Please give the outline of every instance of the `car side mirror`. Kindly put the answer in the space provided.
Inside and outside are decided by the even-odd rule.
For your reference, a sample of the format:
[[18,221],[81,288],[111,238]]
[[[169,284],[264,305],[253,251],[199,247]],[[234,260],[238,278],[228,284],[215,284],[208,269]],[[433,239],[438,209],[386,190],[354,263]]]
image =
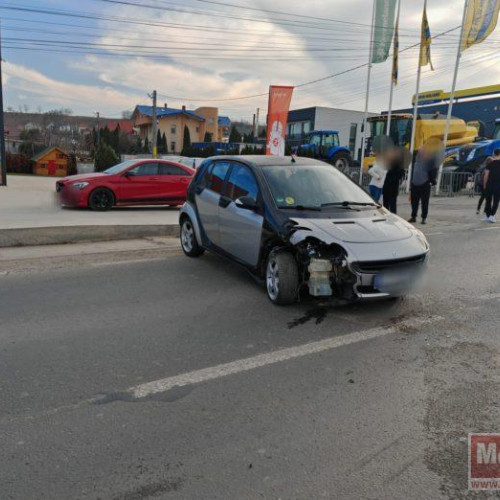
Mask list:
[[242,196],[235,201],[236,206],[239,208],[253,211],[257,211],[258,205],[255,199],[250,196]]

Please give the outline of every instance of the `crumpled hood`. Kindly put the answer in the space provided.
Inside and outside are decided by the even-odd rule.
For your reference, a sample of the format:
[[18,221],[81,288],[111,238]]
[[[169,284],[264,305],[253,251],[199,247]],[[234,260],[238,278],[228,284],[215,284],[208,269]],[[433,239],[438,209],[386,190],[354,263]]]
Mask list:
[[301,227],[310,229],[314,236],[317,237],[326,243],[334,242],[335,240],[347,243],[384,243],[405,240],[410,238],[414,235],[411,231],[400,218],[388,214],[388,215],[364,217],[363,218],[323,219],[312,219],[292,218],[291,220],[296,223]]

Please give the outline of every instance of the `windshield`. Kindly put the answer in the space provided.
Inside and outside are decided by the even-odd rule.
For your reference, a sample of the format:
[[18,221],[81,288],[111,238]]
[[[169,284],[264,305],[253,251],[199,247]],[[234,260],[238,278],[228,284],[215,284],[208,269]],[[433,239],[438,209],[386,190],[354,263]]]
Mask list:
[[[390,136],[394,145],[403,147],[409,144],[411,136],[411,119],[407,118],[393,119],[391,121]],[[387,129],[387,119],[382,120],[371,121],[371,134],[372,140],[377,137],[386,135]]]
[[267,166],[261,168],[267,181],[273,198],[278,208],[294,208],[298,207],[309,208],[338,204],[348,201],[349,202],[364,204],[373,204],[374,200],[359,187],[347,178],[335,168],[329,165],[315,164],[313,165]]
[[127,160],[112,167],[107,169],[102,173],[114,175],[112,174],[116,174],[122,172],[133,165],[138,161],[136,160]]

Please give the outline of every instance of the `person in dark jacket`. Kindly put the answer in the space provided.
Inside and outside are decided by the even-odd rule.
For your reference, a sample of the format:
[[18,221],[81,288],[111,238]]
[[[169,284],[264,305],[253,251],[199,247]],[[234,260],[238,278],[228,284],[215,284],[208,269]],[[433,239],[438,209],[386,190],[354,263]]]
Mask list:
[[495,216],[500,203],[500,149],[496,149],[494,152],[493,160],[487,165],[483,179],[486,196],[485,221],[492,223],[496,223],[496,218]]
[[405,175],[405,165],[404,160],[405,156],[403,150],[399,148],[395,148],[387,154],[387,164],[388,168],[383,187],[383,206],[395,214],[397,213],[397,200],[401,183]]
[[415,223],[418,213],[419,206],[421,203],[421,210],[422,224],[426,224],[428,212],[431,190],[431,186],[436,185],[436,181],[439,164],[443,158],[443,151],[442,142],[437,139],[433,139],[426,142],[419,150],[414,163],[412,171],[411,188],[411,195],[412,215],[408,222]]

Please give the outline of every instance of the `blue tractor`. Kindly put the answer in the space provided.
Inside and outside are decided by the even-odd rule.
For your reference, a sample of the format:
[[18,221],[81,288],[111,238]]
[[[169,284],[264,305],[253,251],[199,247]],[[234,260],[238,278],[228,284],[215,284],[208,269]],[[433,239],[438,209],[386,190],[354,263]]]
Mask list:
[[323,160],[333,165],[343,172],[347,172],[349,168],[353,163],[350,151],[347,147],[340,146],[339,136],[338,131],[328,130],[313,131],[308,138],[308,142],[299,146],[298,148],[294,148],[294,152],[304,156],[309,156]]
[[462,172],[477,173],[484,165],[488,157],[493,156],[495,150],[500,148],[500,119],[495,120],[495,126],[491,140],[484,138],[470,144],[464,146],[459,149],[456,155],[456,160],[454,164],[456,172]]

